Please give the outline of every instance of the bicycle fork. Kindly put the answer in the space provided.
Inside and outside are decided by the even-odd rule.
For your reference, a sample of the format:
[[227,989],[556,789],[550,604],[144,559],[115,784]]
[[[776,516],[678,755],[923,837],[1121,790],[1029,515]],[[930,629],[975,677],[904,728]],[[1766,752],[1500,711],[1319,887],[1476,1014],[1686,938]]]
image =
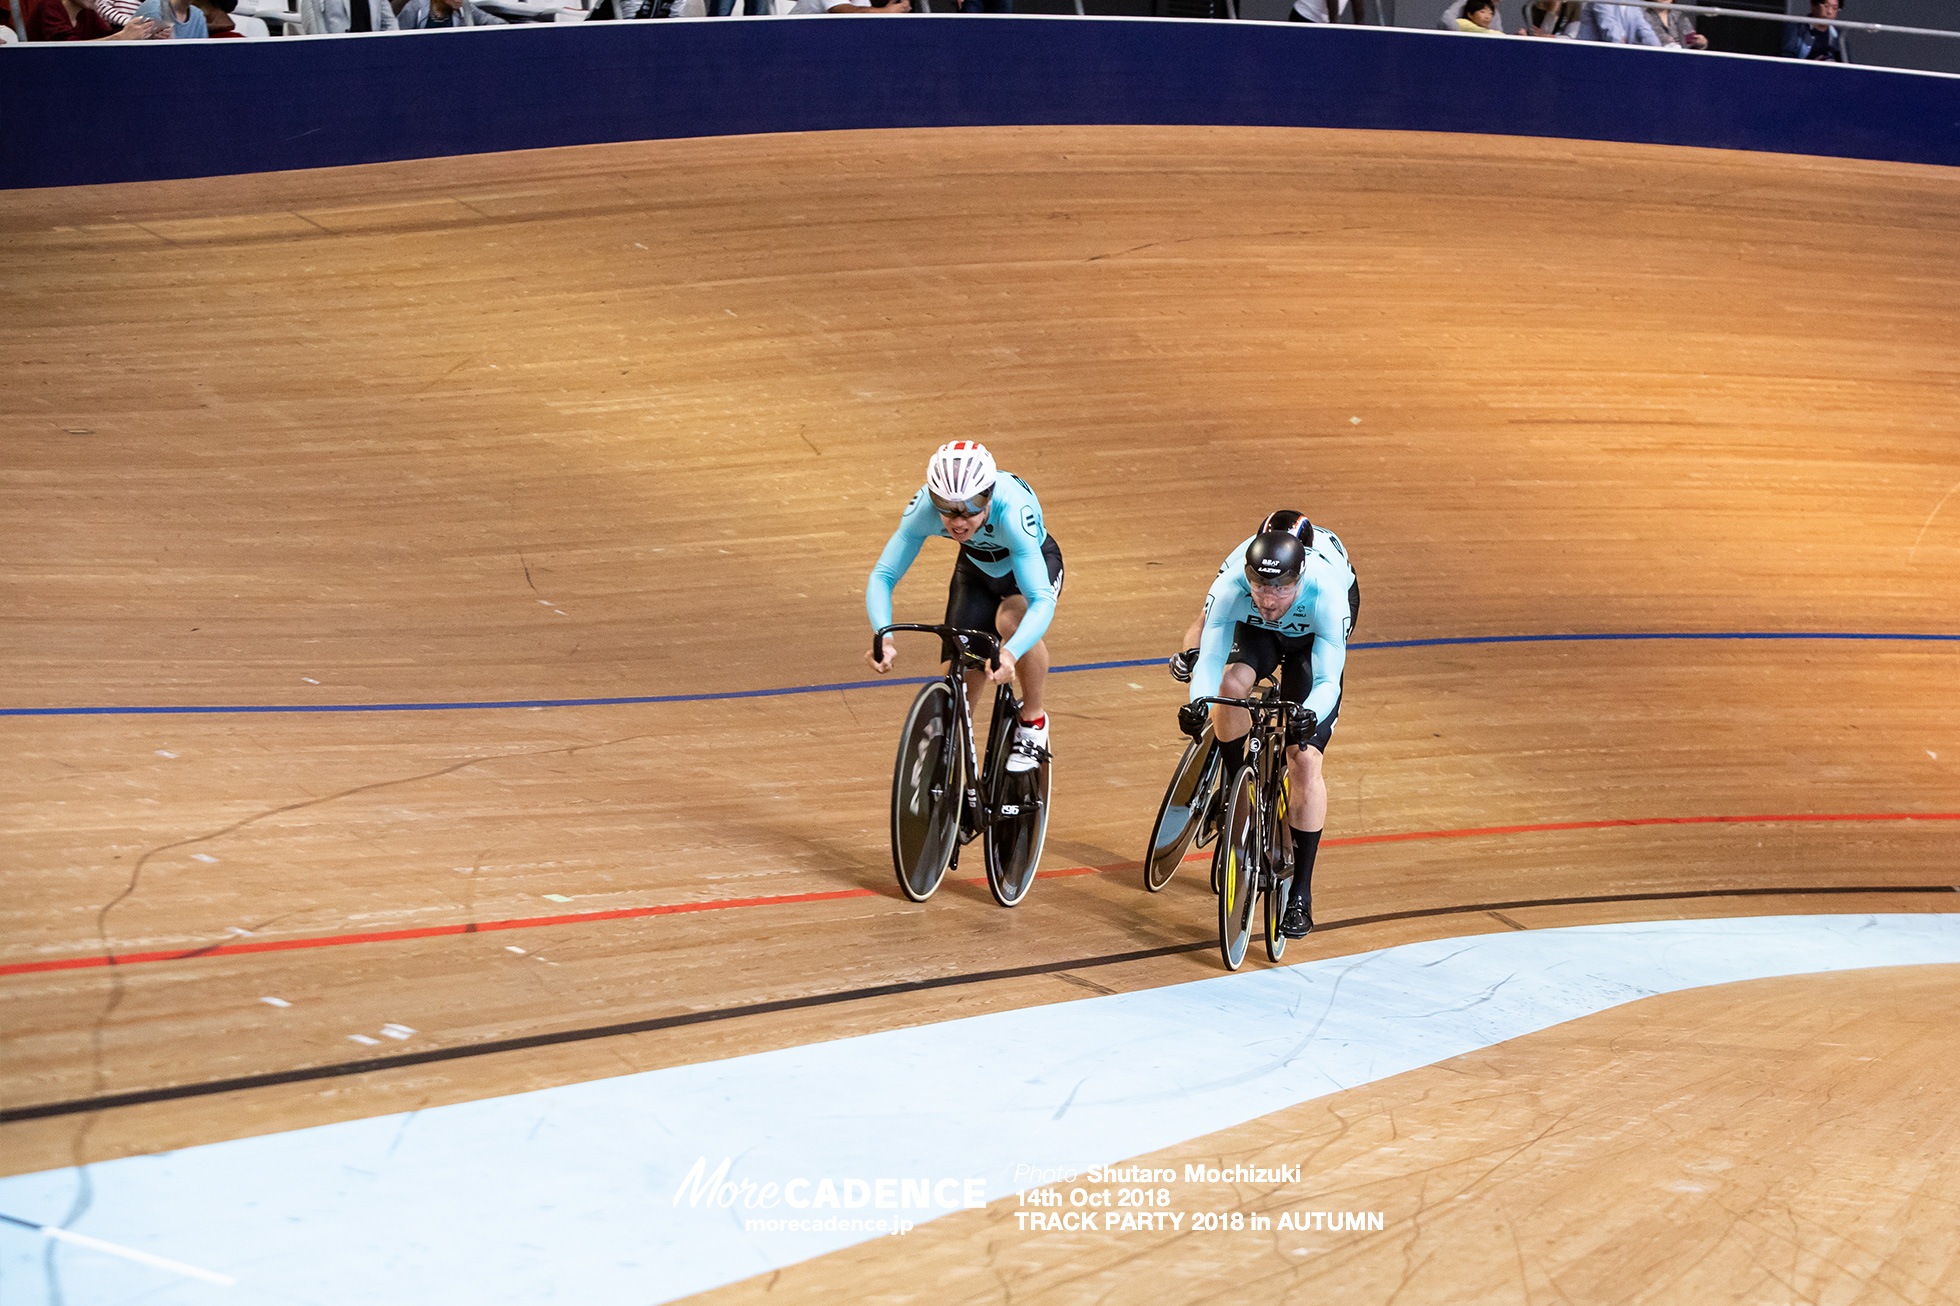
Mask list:
[[981,801],[979,772],[970,700],[962,680],[956,689],[964,727],[961,738],[966,757],[965,779],[962,797],[960,838],[955,842],[949,869],[957,868],[960,848],[978,836],[984,825]]
[[[1258,888],[1268,893],[1284,893],[1289,885],[1281,878],[1289,856],[1284,843],[1292,838],[1288,822],[1290,803],[1290,777],[1282,770],[1275,785],[1272,770],[1286,766],[1284,751],[1264,750],[1255,742],[1251,746],[1259,779],[1255,806],[1260,853],[1257,880]],[[1276,795],[1272,801],[1268,801],[1268,793]]]

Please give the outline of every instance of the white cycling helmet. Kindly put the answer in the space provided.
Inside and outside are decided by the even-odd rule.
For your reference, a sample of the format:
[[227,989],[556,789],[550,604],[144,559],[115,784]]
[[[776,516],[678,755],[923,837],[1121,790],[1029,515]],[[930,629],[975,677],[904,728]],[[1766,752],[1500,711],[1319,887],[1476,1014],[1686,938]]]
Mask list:
[[997,475],[994,459],[986,447],[976,442],[961,440],[942,445],[929,460],[926,479],[926,488],[936,507],[942,511],[970,515],[981,510],[992,491]]

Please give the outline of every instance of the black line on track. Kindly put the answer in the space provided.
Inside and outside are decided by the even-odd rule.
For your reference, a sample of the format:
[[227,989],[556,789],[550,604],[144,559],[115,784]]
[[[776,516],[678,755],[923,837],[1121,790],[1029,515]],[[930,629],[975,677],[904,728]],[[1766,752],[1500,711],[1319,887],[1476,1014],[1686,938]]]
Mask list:
[[[0,1110],[0,1124],[70,1115],[289,1084],[716,1022],[750,1016],[821,1007],[857,1001],[1206,951],[1218,946],[1214,938],[1198,942],[1017,967],[881,985],[593,1027],[248,1076]],[[1317,923],[1315,933],[1394,921],[1542,907],[1737,897],[1960,892],[1960,886],[1947,885],[1745,888],[1585,896],[1484,903],[1402,911]]]

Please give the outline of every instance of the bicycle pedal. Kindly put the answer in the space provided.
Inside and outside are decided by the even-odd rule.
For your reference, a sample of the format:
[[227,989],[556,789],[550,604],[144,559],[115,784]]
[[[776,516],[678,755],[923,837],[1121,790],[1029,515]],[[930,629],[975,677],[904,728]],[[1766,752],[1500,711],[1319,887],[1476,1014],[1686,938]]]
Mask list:
[[1052,755],[1046,748],[1037,746],[1029,747],[1017,743],[1010,751],[1006,769],[1010,775],[1025,775],[1031,773],[1052,760]]

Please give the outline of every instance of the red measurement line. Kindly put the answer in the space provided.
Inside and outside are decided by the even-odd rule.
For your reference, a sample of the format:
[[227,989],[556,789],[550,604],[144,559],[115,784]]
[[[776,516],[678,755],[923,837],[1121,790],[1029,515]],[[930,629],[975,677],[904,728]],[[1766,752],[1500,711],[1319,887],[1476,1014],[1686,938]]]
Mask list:
[[[664,905],[399,930],[270,941],[221,944],[202,948],[71,958],[0,966],[0,976],[66,970],[436,937],[708,911],[885,896],[880,890],[856,889]],[[1567,822],[1356,836],[1324,840],[1323,847],[1355,846],[1408,841],[1580,830],[1679,825],[1903,821],[1960,821],[1960,813],[1870,813],[1665,817]],[[1134,861],[1099,866],[1040,871],[1037,878],[1057,878],[1136,869],[1142,864]],[[1211,855],[1202,851],[1184,860],[1203,860]]]
[[221,945],[200,948],[67,959],[0,966],[0,975],[221,956],[446,936],[693,912],[876,896],[871,889],[853,889],[825,892],[656,906],[365,933]]

